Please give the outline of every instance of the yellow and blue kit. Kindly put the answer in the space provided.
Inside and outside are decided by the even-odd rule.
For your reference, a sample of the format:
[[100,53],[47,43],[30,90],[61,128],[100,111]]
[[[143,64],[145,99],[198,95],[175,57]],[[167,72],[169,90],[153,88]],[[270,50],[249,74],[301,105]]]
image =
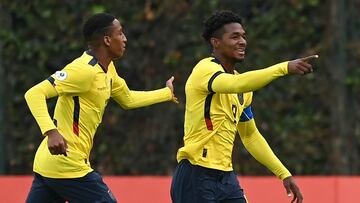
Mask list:
[[[51,178],[75,178],[82,177],[92,171],[89,159],[95,133],[97,128],[101,122],[104,110],[110,98],[114,99],[120,106],[126,109],[140,107],[171,100],[172,96],[171,90],[167,87],[152,91],[134,91],[129,89],[124,79],[119,77],[112,61],[105,72],[96,59],[89,52],[84,52],[81,57],[77,58],[60,71],[58,71],[47,79],[31,88],[25,95],[27,103],[43,134],[52,129],[57,129],[67,142],[68,150],[67,156],[55,155],[51,155],[47,145],[48,136],[44,138],[36,152],[33,169],[37,173],[44,177]],[[46,103],[47,99],[58,96],[53,119],[49,115]]]
[[224,171],[233,171],[232,162],[232,151],[235,138],[237,131],[244,145],[254,158],[271,170],[280,180],[292,175],[289,172],[275,155],[265,140],[256,127],[251,108],[252,96],[254,91],[266,85],[276,78],[286,75],[288,62],[279,63],[268,68],[247,72],[240,74],[235,71],[234,73],[226,73],[224,69],[216,58],[210,57],[200,61],[194,68],[186,83],[185,89],[186,99],[186,104],[184,130],[184,146],[179,149],[177,155],[178,162],[185,159],[193,165],[201,166],[206,168]]

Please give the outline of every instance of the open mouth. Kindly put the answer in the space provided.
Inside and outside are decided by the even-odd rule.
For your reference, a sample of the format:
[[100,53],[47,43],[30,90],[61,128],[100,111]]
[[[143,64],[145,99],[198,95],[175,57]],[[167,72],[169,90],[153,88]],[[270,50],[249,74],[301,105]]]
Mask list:
[[245,50],[243,49],[237,49],[236,52],[241,55],[244,55],[245,54]]

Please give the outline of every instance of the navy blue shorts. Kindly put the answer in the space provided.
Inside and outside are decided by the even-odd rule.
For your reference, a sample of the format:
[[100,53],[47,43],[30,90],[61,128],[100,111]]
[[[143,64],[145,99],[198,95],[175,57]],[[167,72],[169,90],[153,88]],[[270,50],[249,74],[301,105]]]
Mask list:
[[171,187],[171,197],[173,203],[247,203],[246,199],[243,192],[239,184],[237,177],[233,171],[228,172],[212,169],[210,169],[199,166],[192,165],[188,160],[182,160],[178,165],[173,176]]
[[34,179],[29,193],[27,198],[26,203],[63,203],[67,202],[72,203],[115,203],[117,202],[114,196],[107,186],[103,181],[100,175],[94,171],[89,173],[83,177],[79,178],[60,179],[48,178],[44,177],[36,173],[34,175]]

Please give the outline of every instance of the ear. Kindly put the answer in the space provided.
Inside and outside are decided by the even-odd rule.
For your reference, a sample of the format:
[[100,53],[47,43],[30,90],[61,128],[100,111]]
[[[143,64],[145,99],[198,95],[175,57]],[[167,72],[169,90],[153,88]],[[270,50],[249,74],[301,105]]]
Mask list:
[[220,44],[220,40],[217,38],[212,37],[211,39],[210,37],[210,42],[213,48],[217,49],[218,48]]
[[109,36],[104,36],[103,39],[105,46],[109,47],[110,45],[111,40]]

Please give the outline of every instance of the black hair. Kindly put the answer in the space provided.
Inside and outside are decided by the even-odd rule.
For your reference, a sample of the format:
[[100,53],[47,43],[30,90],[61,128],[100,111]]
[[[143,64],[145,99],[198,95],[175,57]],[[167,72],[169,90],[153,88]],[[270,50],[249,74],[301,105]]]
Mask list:
[[85,39],[86,42],[89,43],[101,36],[103,36],[109,32],[113,22],[116,18],[112,15],[107,13],[99,13],[92,16],[84,23],[83,28],[83,35]]
[[[220,30],[225,25],[231,23],[237,23],[242,24],[242,20],[240,16],[239,16],[235,13],[231,11],[219,11],[215,12],[204,22],[203,31],[202,37],[208,42],[210,43],[210,39],[216,35],[218,30]],[[218,37],[220,36],[215,36]]]

